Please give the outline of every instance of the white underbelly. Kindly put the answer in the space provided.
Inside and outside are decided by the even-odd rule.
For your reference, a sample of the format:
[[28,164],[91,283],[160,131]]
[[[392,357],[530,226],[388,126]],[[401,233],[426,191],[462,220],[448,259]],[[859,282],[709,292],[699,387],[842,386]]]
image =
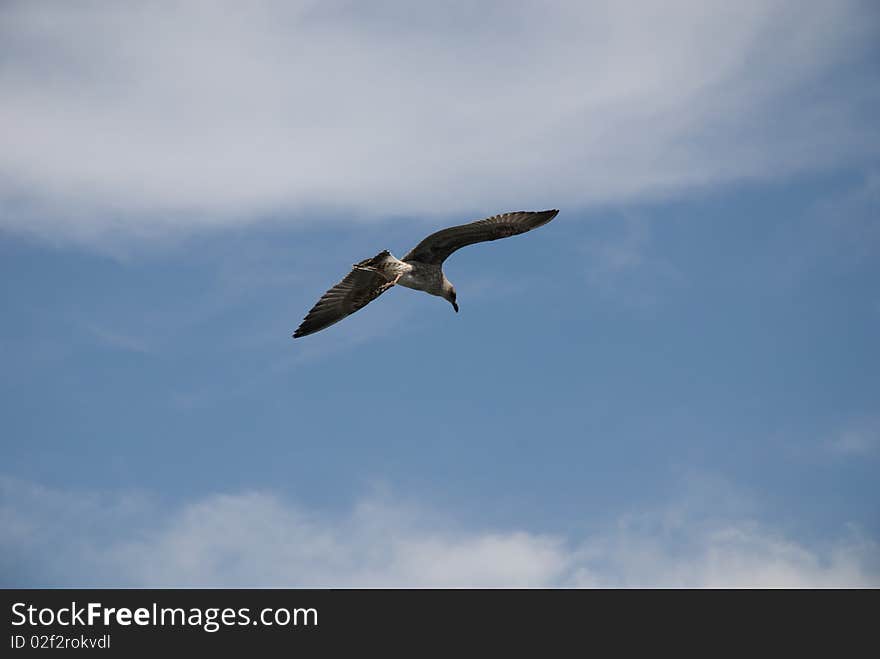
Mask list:
[[428,282],[422,277],[415,275],[411,271],[403,274],[398,281],[398,285],[417,290],[426,290],[428,286]]
[[410,269],[402,275],[398,283],[405,287],[426,292],[433,295],[441,295],[442,285],[441,287],[442,275],[438,269],[428,268],[419,264],[407,264],[411,265]]

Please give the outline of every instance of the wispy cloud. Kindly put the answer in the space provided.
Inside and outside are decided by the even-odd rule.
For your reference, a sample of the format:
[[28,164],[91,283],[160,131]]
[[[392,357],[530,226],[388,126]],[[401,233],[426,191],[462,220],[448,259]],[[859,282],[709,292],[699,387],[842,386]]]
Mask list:
[[848,457],[868,457],[880,454],[880,419],[871,419],[851,424],[836,434],[827,441],[826,447],[835,454]]
[[142,353],[147,353],[151,352],[151,347],[144,338],[125,333],[115,330],[93,323],[86,323],[81,326],[100,344],[113,349]]
[[592,223],[591,236],[581,247],[584,258],[585,269],[591,288],[629,308],[641,310],[655,306],[662,298],[666,289],[684,283],[684,275],[670,262],[657,254],[652,244],[651,226],[647,218],[630,214],[623,216],[605,215]]
[[[765,282],[780,286],[786,293],[794,286],[802,285],[805,278],[810,276],[827,277],[829,273],[846,273],[868,269],[880,259],[880,171],[868,168],[860,177],[842,189],[827,192],[802,215],[781,237],[777,249],[770,254],[771,264],[757,271]],[[854,296],[850,299],[857,304],[865,303],[870,305],[871,301]]]
[[386,495],[365,497],[344,514],[321,513],[267,492],[245,492],[204,496],[170,509],[144,496],[54,491],[10,479],[0,480],[0,537],[4,585],[260,586],[663,586],[779,586],[804,587],[880,585],[877,543],[854,532],[823,549],[804,546],[753,521],[698,519],[677,506],[619,518],[614,526],[581,539],[521,530],[466,530],[422,507],[397,503]]
[[843,0],[812,4],[808,12],[795,0],[728,2],[687,0],[629,5],[609,1],[429,4],[302,2],[231,3],[3,3],[0,35],[4,65],[0,71],[0,226],[57,240],[166,234],[269,217],[308,223],[318,214],[353,220],[411,214],[478,213],[523,207],[574,206],[648,198],[733,180],[775,177],[878,153],[877,123],[865,109],[876,100],[876,87],[856,74],[878,32],[870,3]]

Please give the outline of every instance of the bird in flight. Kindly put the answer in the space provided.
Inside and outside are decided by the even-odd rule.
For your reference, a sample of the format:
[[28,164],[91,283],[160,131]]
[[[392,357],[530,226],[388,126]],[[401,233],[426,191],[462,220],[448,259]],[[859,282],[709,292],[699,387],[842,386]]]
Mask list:
[[466,224],[450,227],[430,234],[400,260],[385,250],[373,257],[357,263],[346,277],[325,293],[309,312],[292,336],[298,338],[323,330],[365,306],[393,286],[399,285],[441,297],[450,302],[455,312],[459,312],[455,288],[442,271],[442,263],[455,251],[468,245],[495,240],[524,233],[548,223],[559,213],[558,209],[535,212],[520,211],[501,214]]

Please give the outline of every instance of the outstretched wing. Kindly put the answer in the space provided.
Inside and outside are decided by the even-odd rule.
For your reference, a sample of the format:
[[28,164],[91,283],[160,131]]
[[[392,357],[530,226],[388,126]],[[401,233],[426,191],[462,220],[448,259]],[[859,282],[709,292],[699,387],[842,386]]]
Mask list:
[[295,339],[321,330],[339,321],[363,307],[395,284],[377,272],[354,268],[345,278],[326,292],[308,313],[293,335]]
[[431,264],[439,265],[454,252],[462,247],[476,243],[495,240],[523,233],[544,225],[558,214],[558,209],[536,212],[523,211],[506,213],[462,225],[447,228],[431,234],[423,240],[401,260],[414,261]]

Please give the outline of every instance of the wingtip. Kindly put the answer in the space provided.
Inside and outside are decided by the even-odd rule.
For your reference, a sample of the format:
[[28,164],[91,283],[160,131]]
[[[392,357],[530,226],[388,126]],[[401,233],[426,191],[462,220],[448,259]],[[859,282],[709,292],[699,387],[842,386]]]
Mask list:
[[551,221],[558,215],[559,211],[558,209],[549,209],[547,210],[536,212],[540,219],[540,224],[537,226],[541,226]]

